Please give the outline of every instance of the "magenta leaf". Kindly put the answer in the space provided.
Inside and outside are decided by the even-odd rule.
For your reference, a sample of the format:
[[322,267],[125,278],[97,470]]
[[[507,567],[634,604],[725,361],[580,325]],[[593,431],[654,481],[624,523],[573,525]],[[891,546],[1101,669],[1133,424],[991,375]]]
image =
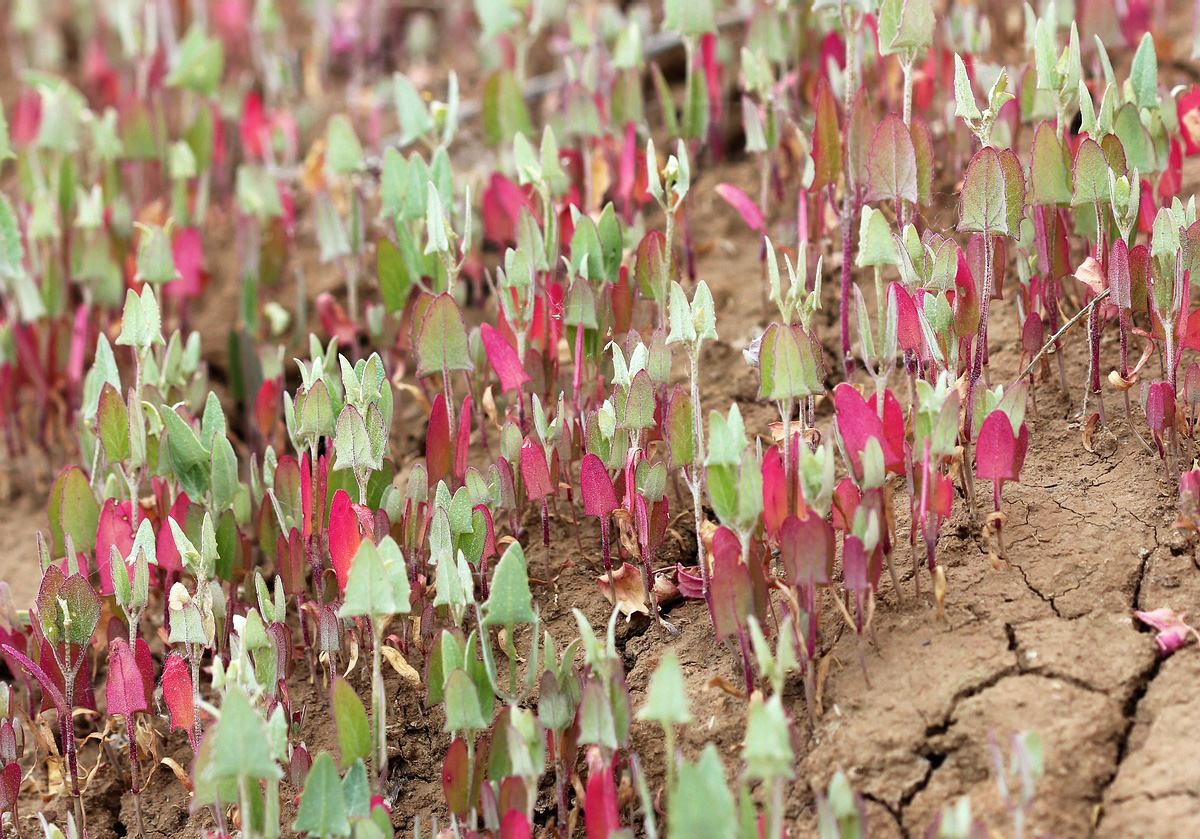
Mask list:
[[434,401],[427,431],[426,444],[426,466],[428,473],[429,486],[436,487],[441,481],[451,478],[454,465],[454,450],[451,445],[451,433],[449,417],[445,396],[439,393]]
[[194,704],[193,684],[188,666],[184,658],[177,652],[173,652],[167,659],[164,666],[162,678],[163,698],[168,710],[171,731],[181,729],[188,733],[189,740],[193,740],[193,749],[197,745],[194,741],[194,730],[197,711]]
[[111,641],[109,647],[109,670],[106,685],[106,695],[107,711],[109,715],[120,715],[128,717],[135,712],[149,710],[146,701],[143,677],[133,652],[126,640],[119,637]]
[[1167,606],[1149,611],[1135,611],[1135,618],[1157,630],[1156,642],[1162,655],[1167,656],[1186,644],[1190,634],[1200,640],[1200,633],[1184,621],[1188,612],[1176,612]]
[[340,593],[344,594],[349,575],[350,566],[361,541],[358,516],[353,509],[349,494],[344,490],[339,489],[334,495],[331,506],[329,524],[329,550]]
[[618,506],[615,490],[608,472],[600,458],[595,453],[589,453],[582,459],[580,476],[582,496],[586,515],[604,518],[611,514]]
[[500,381],[503,392],[519,391],[522,385],[530,381],[530,377],[524,368],[516,351],[497,329],[489,324],[483,324],[479,330],[488,360]]
[[590,746],[587,756],[588,775],[586,788],[585,819],[587,839],[606,839],[621,830],[616,785],[613,779],[612,761],[606,762],[600,748],[596,746]]
[[520,452],[520,467],[522,479],[525,484],[527,496],[533,500],[540,500],[553,493],[554,489],[551,479],[544,449],[538,442],[527,436],[522,445]]
[[737,211],[749,227],[754,231],[760,233],[764,233],[766,224],[764,213],[751,198],[738,188],[728,183],[721,183],[716,186],[717,193]]

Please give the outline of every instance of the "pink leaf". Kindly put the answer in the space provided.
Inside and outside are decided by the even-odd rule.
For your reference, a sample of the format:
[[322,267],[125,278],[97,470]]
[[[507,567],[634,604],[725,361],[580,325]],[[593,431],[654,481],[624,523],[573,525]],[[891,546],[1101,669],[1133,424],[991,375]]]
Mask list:
[[338,581],[339,593],[344,594],[351,563],[361,541],[358,517],[353,509],[349,494],[344,490],[339,489],[335,494],[331,503],[329,526],[329,548],[333,566]]
[[426,465],[430,487],[436,487],[439,482],[450,477],[454,467],[454,452],[451,447],[449,418],[444,394],[439,393],[435,398],[427,429],[426,446]]
[[607,839],[621,828],[619,816],[616,787],[613,779],[611,763],[606,763],[598,746],[591,746],[587,753],[588,775],[586,790],[585,819],[587,839]]
[[[903,465],[903,451],[896,452],[888,438],[895,439],[894,435],[884,435],[884,423],[879,418],[877,411],[852,385],[842,381],[834,389],[834,401],[836,413],[836,424],[854,468],[857,478],[862,476],[862,454],[870,438],[877,439],[883,452],[885,465],[890,469],[897,464]],[[885,398],[885,418],[889,412],[890,404]]]
[[1169,607],[1162,607],[1149,611],[1135,611],[1135,618],[1157,630],[1156,641],[1162,655],[1169,655],[1186,644],[1189,635],[1194,635],[1200,640],[1197,630],[1186,623],[1187,611],[1177,613]]
[[1015,480],[1019,477],[1014,468],[1017,454],[1017,437],[1013,432],[1011,423],[1007,415],[1000,409],[991,412],[983,422],[978,435],[976,461],[976,476],[982,479],[997,481]]
[[109,671],[106,686],[106,695],[107,711],[109,715],[122,715],[127,717],[135,712],[148,710],[145,694],[143,678],[132,650],[123,638],[118,637],[111,640],[109,648]]
[[316,297],[315,304],[322,328],[326,334],[332,337],[336,337],[339,343],[349,346],[355,343],[357,335],[357,326],[349,319],[340,303],[329,292],[323,292]]
[[492,367],[500,380],[502,389],[505,393],[519,389],[524,383],[529,382],[530,378],[515,350],[497,329],[489,324],[483,324],[480,332],[485,351]]
[[204,276],[204,258],[202,238],[199,229],[192,227],[175,230],[172,243],[172,250],[175,266],[179,276],[165,286],[164,293],[169,296],[188,298],[201,295]]
[[740,189],[728,183],[721,183],[716,186],[717,193],[737,211],[749,227],[754,231],[760,233],[764,232],[766,223],[764,214],[754,201]]
[[581,491],[586,515],[604,518],[611,514],[618,506],[614,487],[608,472],[600,458],[594,452],[584,456],[581,465]]
[[553,487],[546,458],[545,452],[542,446],[527,435],[522,445],[520,452],[520,465],[521,475],[526,487],[527,496],[532,500],[540,500],[553,493]]
[[[128,557],[132,549],[135,535],[132,523],[132,511],[131,502],[119,502],[114,498],[107,498],[102,509],[98,523],[95,547],[95,556],[99,571],[101,587],[100,594],[106,596],[114,592],[111,574],[111,548],[115,546],[122,559]],[[131,582],[133,578],[133,567],[130,563],[128,570]]]
[[467,470],[470,449],[471,427],[473,404],[471,395],[467,394],[464,399],[458,417],[458,430],[455,450],[453,471],[456,482],[461,482]]
[[[193,686],[189,668],[183,657],[177,652],[173,652],[166,660],[162,676],[163,698],[168,709],[171,730],[183,730],[187,732],[189,740],[193,740],[196,715],[197,711],[194,704]],[[193,742],[193,749],[197,745]]]

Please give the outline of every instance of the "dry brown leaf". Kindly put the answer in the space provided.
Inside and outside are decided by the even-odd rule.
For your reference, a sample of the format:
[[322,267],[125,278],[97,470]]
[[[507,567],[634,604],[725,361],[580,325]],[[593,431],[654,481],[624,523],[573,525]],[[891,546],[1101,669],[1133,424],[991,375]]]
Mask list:
[[160,764],[165,765],[170,769],[178,781],[191,793],[193,789],[189,773],[177,762],[173,759],[169,757],[165,757],[160,760]]
[[1082,442],[1084,449],[1090,453],[1094,453],[1093,438],[1100,419],[1098,413],[1094,413],[1088,417],[1083,426],[1082,431]]
[[1101,267],[1094,257],[1089,255],[1076,270],[1074,276],[1098,294],[1107,288],[1107,280]]
[[347,678],[357,665],[359,657],[360,648],[357,639],[350,637],[350,652],[348,666],[343,674],[343,678]]
[[397,390],[412,396],[420,408],[424,416],[427,418],[432,414],[432,406],[425,394],[420,388],[408,382],[392,380],[392,384]]
[[388,645],[383,645],[381,649],[382,656],[404,681],[416,687],[421,687],[421,675],[407,661],[400,650]]
[[718,675],[710,678],[706,685],[706,690],[719,690],[744,701],[749,701],[745,693],[739,690],[723,677]]
[[644,589],[640,573],[637,568],[628,563],[622,563],[619,569],[613,571],[613,587],[609,588],[608,573],[598,576],[597,581],[601,591],[610,604],[614,603],[614,588],[616,597],[615,606],[627,619],[636,613],[650,615],[650,610],[645,601]]

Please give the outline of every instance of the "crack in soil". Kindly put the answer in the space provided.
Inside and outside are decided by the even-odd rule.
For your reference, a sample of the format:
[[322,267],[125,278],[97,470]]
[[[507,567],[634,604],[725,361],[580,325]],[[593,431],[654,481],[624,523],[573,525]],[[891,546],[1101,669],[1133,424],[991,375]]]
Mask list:
[[[1163,658],[1156,654],[1151,663],[1137,675],[1137,681],[1124,706],[1123,711],[1125,726],[1118,741],[1117,755],[1111,775],[1100,785],[1096,798],[1100,808],[1092,830],[1092,836],[1103,822],[1105,811],[1103,806],[1106,793],[1119,774],[1122,765],[1128,754],[1131,737],[1136,725],[1136,717],[1139,705],[1147,693],[1151,684],[1160,672]],[[1143,549],[1140,553],[1140,562],[1131,597],[1131,609],[1138,608],[1143,583],[1153,551]],[[1152,527],[1156,542],[1158,543],[1157,527]],[[1135,514],[1134,518],[1141,522]]]

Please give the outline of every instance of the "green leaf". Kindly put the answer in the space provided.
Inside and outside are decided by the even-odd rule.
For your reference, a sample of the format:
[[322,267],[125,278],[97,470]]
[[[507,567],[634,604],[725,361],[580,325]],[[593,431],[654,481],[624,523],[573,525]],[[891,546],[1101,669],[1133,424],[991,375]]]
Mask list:
[[17,220],[7,195],[0,194],[0,277],[9,278],[15,278],[24,276],[25,270],[23,263],[24,255],[24,248]]
[[344,114],[336,114],[329,120],[326,137],[326,170],[332,174],[342,176],[352,174],[363,167],[363,151],[354,129],[348,117]]
[[268,737],[266,725],[262,717],[252,706],[245,692],[235,684],[227,689],[221,709],[221,716],[211,737],[213,741],[213,759],[209,769],[213,779],[236,779],[269,780],[281,778],[282,772],[265,747]]
[[1030,169],[1030,203],[1036,205],[1067,205],[1071,203],[1072,193],[1069,174],[1063,149],[1055,130],[1049,122],[1043,121],[1038,126],[1035,132],[1031,154]]
[[1128,167],[1136,170],[1143,175],[1159,170],[1153,141],[1141,119],[1136,105],[1127,103],[1117,111],[1113,129],[1118,138],[1125,153]]
[[129,413],[127,406],[114,386],[107,382],[102,386],[97,413],[97,423],[100,441],[107,463],[113,464],[121,463],[130,456]]
[[513,542],[508,545],[495,570],[487,601],[483,604],[484,626],[503,626],[510,629],[517,624],[533,624],[536,618],[532,610],[532,596],[529,586],[525,554],[519,543]]
[[389,238],[381,237],[378,243],[376,253],[376,267],[380,285],[380,293],[388,313],[393,314],[402,311],[408,300],[413,283],[402,255]]
[[1071,206],[1078,206],[1089,204],[1108,203],[1110,198],[1109,185],[1109,163],[1100,145],[1090,137],[1084,139],[1077,150],[1073,170],[1074,189]]
[[222,42],[218,38],[206,36],[200,26],[194,25],[179,45],[176,62],[166,80],[166,84],[171,87],[179,87],[191,90],[205,97],[210,97],[214,95],[221,80],[224,56]]
[[664,29],[677,31],[680,35],[695,37],[717,31],[712,0],[667,0],[665,6]]
[[918,51],[927,47],[932,43],[934,24],[933,3],[929,0],[903,0],[898,26],[890,43],[892,50],[900,49]]
[[343,786],[332,757],[328,752],[321,752],[314,761],[305,781],[297,815],[292,827],[293,831],[322,839],[350,836],[350,828]]
[[972,88],[970,78],[966,70],[964,62],[959,54],[955,53],[955,68],[954,89],[956,105],[955,116],[970,121],[980,120],[983,115],[979,109]]
[[960,217],[958,228],[959,232],[981,232],[992,234],[1008,232],[1008,210],[1004,174],[997,151],[991,147],[985,147],[976,154],[969,164],[960,195]]
[[410,609],[410,586],[404,558],[395,540],[388,535],[377,546],[368,539],[362,541],[352,561],[343,604],[338,614],[342,617],[364,616],[382,617],[408,613]]
[[336,458],[332,469],[336,471],[351,469],[358,471],[382,469],[382,459],[376,457],[366,422],[362,414],[352,405],[346,405],[339,416],[334,439]]
[[1130,84],[1132,88],[1134,101],[1139,107],[1154,109],[1158,108],[1158,65],[1153,37],[1150,32],[1145,32],[1135,54],[1130,70]]
[[[715,745],[709,742],[705,747],[698,762],[694,764],[686,763],[679,767],[674,787],[668,798],[668,824],[667,839],[728,839],[737,835],[736,809],[735,800],[726,783],[725,772]],[[697,806],[697,802],[703,802],[703,806]]]
[[512,0],[474,0],[475,13],[485,39],[492,39],[517,25],[521,20],[521,15],[514,6]]
[[869,206],[864,206],[860,221],[860,227],[856,265],[863,267],[873,266],[878,267],[899,264],[899,257],[892,235],[891,227],[884,213]]
[[478,690],[470,676],[462,667],[452,670],[446,680],[444,690],[444,698],[446,718],[445,731],[450,733],[479,731],[488,727],[488,723],[480,706]]
[[170,238],[170,222],[166,226],[134,224],[140,232],[136,261],[136,270],[135,281],[160,285],[176,280],[180,276],[175,265]]
[[410,79],[402,73],[398,72],[393,75],[393,87],[399,120],[400,136],[399,145],[404,146],[435,130],[434,121],[420,94]]
[[746,765],[746,778],[767,781],[778,779],[789,780],[794,777],[794,754],[791,744],[791,733],[786,713],[783,708],[781,697],[777,694],[765,701],[757,694],[752,700],[747,713],[747,726],[742,755]]
[[210,453],[201,443],[191,426],[181,418],[174,409],[166,408],[161,413],[164,423],[171,467],[184,490],[190,498],[202,498],[209,489]]
[[145,285],[140,296],[131,289],[127,290],[122,319],[122,328],[116,342],[118,346],[131,346],[143,350],[153,345],[165,345],[161,329],[161,312],[152,287]]
[[239,488],[237,459],[231,444],[225,434],[214,436],[211,454],[210,473],[210,485],[212,493],[214,510],[223,511],[232,505]]
[[682,286],[676,281],[672,281],[669,296],[669,316],[670,330],[667,340],[668,344],[682,342],[689,347],[696,342],[696,333],[689,304]]
[[366,710],[354,689],[344,678],[336,677],[331,688],[330,702],[337,733],[337,739],[343,768],[350,766],[355,760],[367,758],[371,751],[371,739]]
[[822,390],[816,370],[811,345],[806,335],[799,334],[791,325],[772,323],[763,337],[760,355],[760,384],[759,397],[782,403],[785,399],[804,397]]
[[82,646],[87,645],[90,641],[101,616],[101,602],[94,589],[84,576],[74,573],[63,582],[57,593],[57,607],[63,614],[63,625],[65,629],[63,638],[67,643]]
[[512,72],[504,70],[492,74],[485,83],[483,95],[482,116],[486,143],[493,147],[510,144],[515,134],[532,135],[534,130],[531,118],[518,80]]
[[347,771],[343,779],[342,784],[346,805],[347,816],[351,819],[367,819],[370,815],[370,803],[371,795],[366,767],[363,761],[358,760]]
[[435,298],[426,311],[417,334],[415,349],[418,361],[417,376],[422,377],[440,373],[444,370],[474,370],[469,352],[467,332],[457,303],[449,293],[444,293]]
[[694,721],[690,711],[684,675],[677,656],[673,651],[668,651],[662,658],[651,677],[644,705],[638,712],[637,719],[654,721],[665,727],[674,724],[685,725]]

